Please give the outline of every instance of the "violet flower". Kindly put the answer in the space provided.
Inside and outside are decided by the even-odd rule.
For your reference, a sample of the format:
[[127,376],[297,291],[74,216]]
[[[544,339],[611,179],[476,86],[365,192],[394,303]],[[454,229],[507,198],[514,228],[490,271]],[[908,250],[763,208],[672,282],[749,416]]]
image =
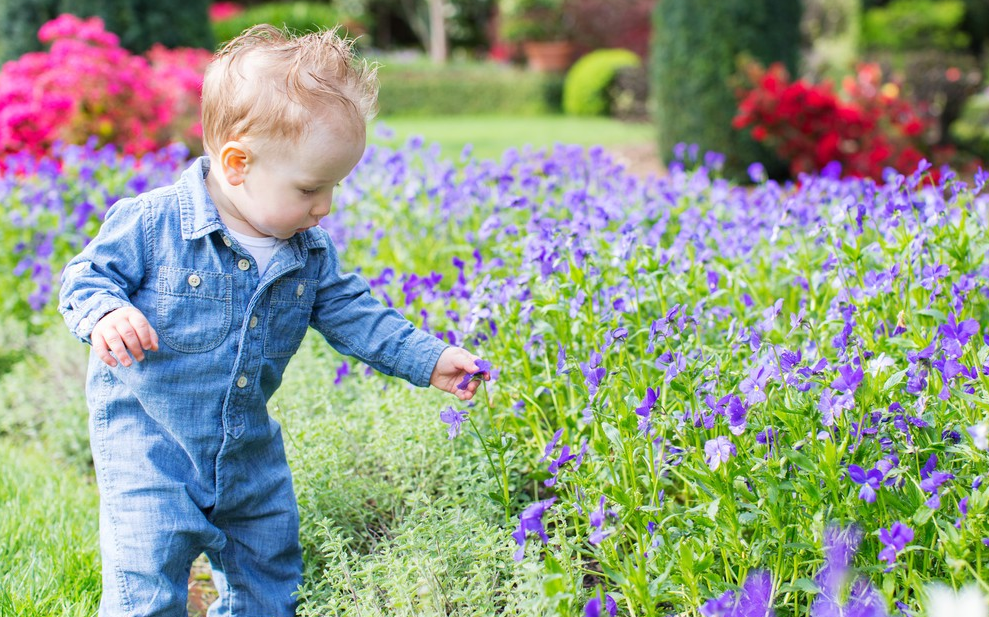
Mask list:
[[877,492],[881,486],[885,475],[879,470],[875,468],[866,471],[862,468],[854,464],[848,466],[849,478],[857,484],[862,485],[858,498],[868,503],[874,503],[876,500]]
[[458,411],[451,407],[448,408],[440,412],[440,420],[449,425],[448,434],[448,439],[452,440],[460,434],[462,429],[462,425],[467,421],[467,410]]
[[706,441],[704,449],[705,453],[705,461],[712,471],[716,471],[722,463],[726,463],[729,459],[737,454],[737,449],[727,437],[721,436]]
[[884,547],[878,554],[879,560],[887,561],[890,567],[894,565],[897,555],[904,550],[907,544],[913,540],[914,536],[914,531],[909,527],[898,521],[889,528],[880,528],[879,533],[879,538]]
[[520,522],[518,527],[512,534],[513,538],[519,546],[519,548],[514,555],[514,561],[521,561],[524,557],[524,551],[527,535],[531,532],[536,533],[545,544],[549,539],[545,531],[542,520],[544,515],[556,500],[556,496],[548,499],[531,503],[526,507],[520,515]]

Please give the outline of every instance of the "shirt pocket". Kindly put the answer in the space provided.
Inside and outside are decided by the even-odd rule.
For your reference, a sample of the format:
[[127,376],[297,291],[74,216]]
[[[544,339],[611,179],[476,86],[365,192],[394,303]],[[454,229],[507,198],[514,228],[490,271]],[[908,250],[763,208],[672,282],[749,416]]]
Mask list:
[[264,346],[264,355],[269,358],[279,358],[291,356],[297,351],[307,331],[315,299],[317,283],[316,279],[294,278],[283,278],[274,282],[271,288],[270,306],[267,315]]
[[174,350],[189,353],[202,353],[216,348],[227,336],[232,322],[232,276],[228,274],[163,266],[159,270],[157,306],[157,330],[160,339]]

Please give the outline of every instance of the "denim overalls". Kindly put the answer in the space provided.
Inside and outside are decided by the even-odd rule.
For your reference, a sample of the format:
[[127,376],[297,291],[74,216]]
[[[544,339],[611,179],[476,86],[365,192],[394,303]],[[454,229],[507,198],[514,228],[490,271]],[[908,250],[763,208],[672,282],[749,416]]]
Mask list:
[[315,228],[293,237],[275,256],[261,280],[254,260],[228,234],[204,185],[209,159],[198,158],[174,184],[113,205],[97,237],[63,271],[59,308],[73,334],[88,343],[95,323],[110,310],[131,305],[142,311],[159,335],[159,350],[133,366],[110,368],[91,353],[87,386],[91,442],[100,493],[100,538],[104,580],[100,616],[185,617],[188,573],[193,559],[206,551],[220,596],[210,616],[277,617],[292,615],[302,568],[297,509],[279,425],[267,415],[266,405],[310,325],[320,332],[335,349],[419,386],[427,386],[434,365],[446,345],[371,297],[367,283],[355,274],[341,274],[336,250],[323,229]]

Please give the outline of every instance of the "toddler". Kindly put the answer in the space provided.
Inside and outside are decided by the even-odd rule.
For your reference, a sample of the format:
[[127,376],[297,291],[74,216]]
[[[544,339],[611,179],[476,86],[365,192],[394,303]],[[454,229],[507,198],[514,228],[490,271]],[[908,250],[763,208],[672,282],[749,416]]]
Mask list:
[[351,172],[364,153],[366,121],[373,115],[377,92],[374,70],[355,60],[349,43],[329,31],[293,38],[270,26],[257,26],[226,45],[207,68],[203,90],[204,157],[194,161],[175,184],[118,202],[111,208],[97,237],[63,271],[59,308],[73,334],[92,345],[87,382],[91,443],[100,494],[100,538],[103,572],[101,616],[184,617],[191,561],[205,551],[220,598],[210,609],[211,617],[281,617],[293,615],[302,570],[297,508],[279,425],[267,415],[266,403],[280,384],[284,369],[311,325],[338,351],[419,386],[433,385],[466,400],[473,396],[478,382],[457,389],[464,374],[478,372],[475,355],[440,341],[371,297],[367,283],[356,274],[342,274],[336,250],[319,222],[330,210],[334,188]]

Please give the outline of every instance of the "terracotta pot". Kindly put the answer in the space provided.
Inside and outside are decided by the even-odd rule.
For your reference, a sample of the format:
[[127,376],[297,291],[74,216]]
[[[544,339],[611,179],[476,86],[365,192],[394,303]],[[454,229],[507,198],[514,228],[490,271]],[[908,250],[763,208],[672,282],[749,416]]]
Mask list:
[[570,67],[574,49],[573,43],[566,41],[530,41],[523,43],[523,48],[527,61],[528,66],[534,70],[545,72],[564,72]]

